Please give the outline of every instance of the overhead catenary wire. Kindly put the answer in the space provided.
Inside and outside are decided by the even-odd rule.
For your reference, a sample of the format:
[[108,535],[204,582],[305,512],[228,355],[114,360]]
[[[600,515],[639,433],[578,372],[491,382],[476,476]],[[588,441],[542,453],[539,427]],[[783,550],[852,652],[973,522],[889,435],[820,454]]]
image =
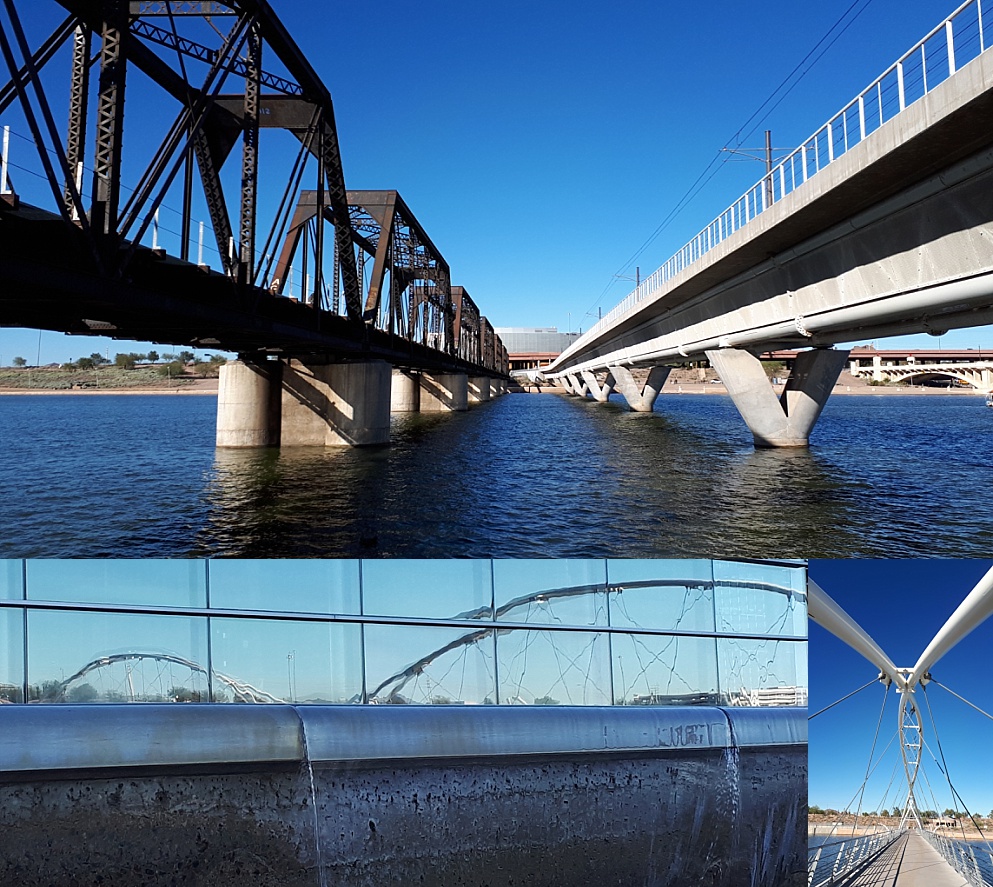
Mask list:
[[[592,316],[612,286],[648,248],[712,179],[729,158],[723,149],[733,143],[737,147],[753,133],[785,99],[823,56],[865,11],[874,0],[854,0],[817,42],[726,142],[724,147],[716,153],[670,211],[642,244],[618,269],[611,277],[585,316]],[[846,23],[845,20],[861,2],[862,6]],[[818,53],[806,68],[803,68],[815,53]],[[755,125],[747,132],[743,131],[754,121]]]

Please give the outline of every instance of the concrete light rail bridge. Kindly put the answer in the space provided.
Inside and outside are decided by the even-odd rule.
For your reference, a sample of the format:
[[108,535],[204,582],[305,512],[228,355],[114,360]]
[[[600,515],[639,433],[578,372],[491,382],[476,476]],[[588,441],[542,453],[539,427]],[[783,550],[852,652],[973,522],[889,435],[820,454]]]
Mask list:
[[[808,884],[813,887],[832,884],[858,887],[988,887],[993,883],[993,846],[985,836],[980,843],[967,839],[967,835],[938,829],[924,816],[926,798],[939,806],[924,767],[926,753],[934,755],[925,732],[927,714],[940,751],[940,742],[927,694],[928,684],[942,685],[932,676],[931,669],[946,653],[993,614],[993,569],[987,572],[947,620],[912,667],[898,667],[861,626],[812,580],[808,580],[808,616],[879,668],[879,681],[885,686],[887,698],[892,687],[898,695],[898,722],[895,737],[899,744],[903,778],[896,792],[904,791],[898,828],[873,827],[858,831],[861,805],[849,835],[849,828],[833,827],[826,843],[811,844],[808,851]],[[859,797],[885,751],[874,761],[877,741],[873,742],[866,778],[855,797]],[[966,805],[952,784],[947,765],[943,766],[934,759],[956,802]],[[885,712],[885,697],[879,723]],[[958,698],[977,708],[962,696]]]
[[[993,20],[986,4],[969,0],[880,76],[581,337],[546,370],[544,376],[561,380],[569,392],[605,400],[616,388],[636,411],[651,411],[670,366],[706,359],[715,367],[759,446],[804,446],[848,355],[833,344],[910,333],[933,333],[993,322],[993,133],[987,123],[993,110]],[[781,399],[774,395],[757,355],[770,349],[804,347]],[[649,369],[646,382],[637,385],[630,372],[636,367]]]
[[[210,2],[59,0],[42,4],[2,0],[0,51],[10,81],[0,84],[0,123],[5,121],[0,180],[0,324],[238,352],[242,360],[222,370],[218,417],[219,446],[382,443],[388,441],[390,408],[460,410],[504,391],[507,352],[465,287],[455,286],[443,255],[397,192],[347,190],[330,92],[265,0]],[[62,22],[35,46],[26,32],[27,13],[43,21],[43,12],[57,11]],[[54,114],[68,100],[68,125],[63,131]],[[178,219],[178,232],[163,217]]]

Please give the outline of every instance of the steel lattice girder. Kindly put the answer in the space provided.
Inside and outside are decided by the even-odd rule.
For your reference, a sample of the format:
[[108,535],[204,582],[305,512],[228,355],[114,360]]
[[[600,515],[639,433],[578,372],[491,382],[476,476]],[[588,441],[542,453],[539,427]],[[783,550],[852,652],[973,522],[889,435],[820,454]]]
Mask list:
[[[442,335],[445,349],[455,353],[458,349],[454,336],[456,307],[452,298],[449,267],[411,211],[396,191],[348,191],[350,226],[353,230],[353,239],[363,252],[374,258],[371,279],[362,314],[367,321],[381,321],[385,311],[386,321],[377,325],[396,333],[396,325],[401,324],[400,332],[409,338],[425,342],[430,333]],[[292,257],[296,251],[306,224],[318,214],[316,191],[303,191],[300,197],[273,272],[275,292],[282,292]],[[390,298],[385,304],[382,296],[386,272],[390,274]],[[332,222],[336,219],[333,209],[325,206],[324,218]],[[406,309],[400,307],[399,300],[408,289],[410,293]],[[431,281],[432,287],[411,287],[415,281]]]
[[[321,215],[335,225],[333,294],[337,306],[340,285],[350,320],[359,322],[389,308],[387,318],[413,337],[417,324],[422,342],[430,335],[449,354],[473,349],[471,325],[478,312],[452,300],[449,268],[402,200],[395,196],[387,245],[394,273],[389,302],[382,299],[381,288],[365,303],[356,266],[356,243],[362,256],[375,254],[382,225],[372,226],[366,238],[349,223],[356,213],[345,188],[331,95],[265,0],[239,0],[227,3],[133,2],[126,0],[54,0],[71,14],[35,51],[23,46],[20,60],[6,62],[12,80],[0,90],[0,103],[24,100],[28,80],[41,91],[38,72],[75,33],[67,156],[56,143],[57,163],[47,173],[66,227],[88,236],[91,227],[106,235],[102,250],[96,237],[90,240],[90,260],[79,254],[75,260],[80,272],[108,279],[130,279],[130,262],[148,261],[139,242],[181,168],[185,167],[181,259],[188,258],[193,161],[199,165],[208,209],[229,276],[236,270],[231,255],[253,264],[234,237],[219,173],[240,138],[245,142],[239,241],[252,240],[247,232],[254,221],[254,192],[247,187],[254,174],[265,175],[255,155],[255,115],[260,128],[285,128],[300,140],[303,153],[317,158],[320,184],[316,200]],[[135,67],[178,103],[181,111],[135,187],[120,181],[128,69]],[[92,211],[88,213],[79,200],[76,172],[85,155],[88,68],[100,59]],[[220,51],[178,35],[175,17],[224,16],[234,20]],[[265,74],[254,49],[248,62],[238,57],[244,42],[254,31],[268,59],[271,52],[284,67],[286,77]],[[182,58],[197,58],[211,69],[203,83],[193,83]],[[230,74],[251,79],[243,94],[221,94],[224,78]],[[143,16],[169,18],[171,32],[140,20]],[[100,38],[96,59],[86,50],[94,32]],[[376,210],[376,192],[367,192],[368,209]],[[239,276],[246,286],[252,283],[251,267]],[[324,226],[318,226],[317,249],[322,249]],[[399,295],[409,289],[407,303],[401,307]],[[77,247],[77,238],[68,230],[65,235]],[[415,292],[414,280],[429,283]],[[368,343],[368,332],[356,337]],[[39,101],[47,112],[43,91]]]

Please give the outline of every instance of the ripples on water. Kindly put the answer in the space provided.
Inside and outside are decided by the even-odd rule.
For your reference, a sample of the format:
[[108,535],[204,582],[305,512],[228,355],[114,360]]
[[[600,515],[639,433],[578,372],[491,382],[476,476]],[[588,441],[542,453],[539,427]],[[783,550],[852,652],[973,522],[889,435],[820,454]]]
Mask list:
[[0,396],[0,554],[7,556],[461,556],[558,557],[609,556],[990,556],[993,520],[988,504],[993,414],[977,396],[840,396],[830,399],[807,450],[753,450],[751,437],[728,398],[718,395],[663,395],[650,417],[627,412],[617,402],[606,405],[553,395],[510,395],[460,414],[396,416],[392,446],[382,448],[218,451],[213,447],[216,400],[210,396]]

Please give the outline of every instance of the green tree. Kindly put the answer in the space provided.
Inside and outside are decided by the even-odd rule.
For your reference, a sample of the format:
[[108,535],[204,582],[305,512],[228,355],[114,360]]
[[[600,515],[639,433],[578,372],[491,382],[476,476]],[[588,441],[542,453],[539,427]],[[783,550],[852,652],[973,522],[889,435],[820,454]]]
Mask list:
[[27,362],[25,358],[21,356],[15,356],[12,362],[14,367],[22,368],[26,366]]
[[129,370],[134,368],[136,361],[137,355],[133,353],[117,353],[115,356],[115,365],[122,369]]
[[157,363],[161,356],[155,351],[153,350],[148,352],[147,356],[147,360],[152,363]]
[[814,814],[823,814],[824,810],[817,805],[810,805],[807,812]]
[[185,364],[187,364],[194,361],[195,357],[194,353],[187,350],[183,350],[178,353],[177,358]]
[[883,809],[880,814],[882,818],[889,818],[891,812],[887,809]]
[[99,366],[110,362],[104,355],[98,352],[95,352],[90,355],[90,359],[92,360],[94,365]]
[[174,360],[169,363],[157,366],[157,371],[160,376],[171,378],[181,376],[185,373],[185,366],[177,360]]
[[67,694],[69,701],[77,703],[88,703],[93,702],[97,699],[99,694],[95,687],[88,683],[82,683],[72,688]]
[[96,365],[96,364],[92,357],[81,357],[76,361],[76,366],[80,369],[93,369]]

